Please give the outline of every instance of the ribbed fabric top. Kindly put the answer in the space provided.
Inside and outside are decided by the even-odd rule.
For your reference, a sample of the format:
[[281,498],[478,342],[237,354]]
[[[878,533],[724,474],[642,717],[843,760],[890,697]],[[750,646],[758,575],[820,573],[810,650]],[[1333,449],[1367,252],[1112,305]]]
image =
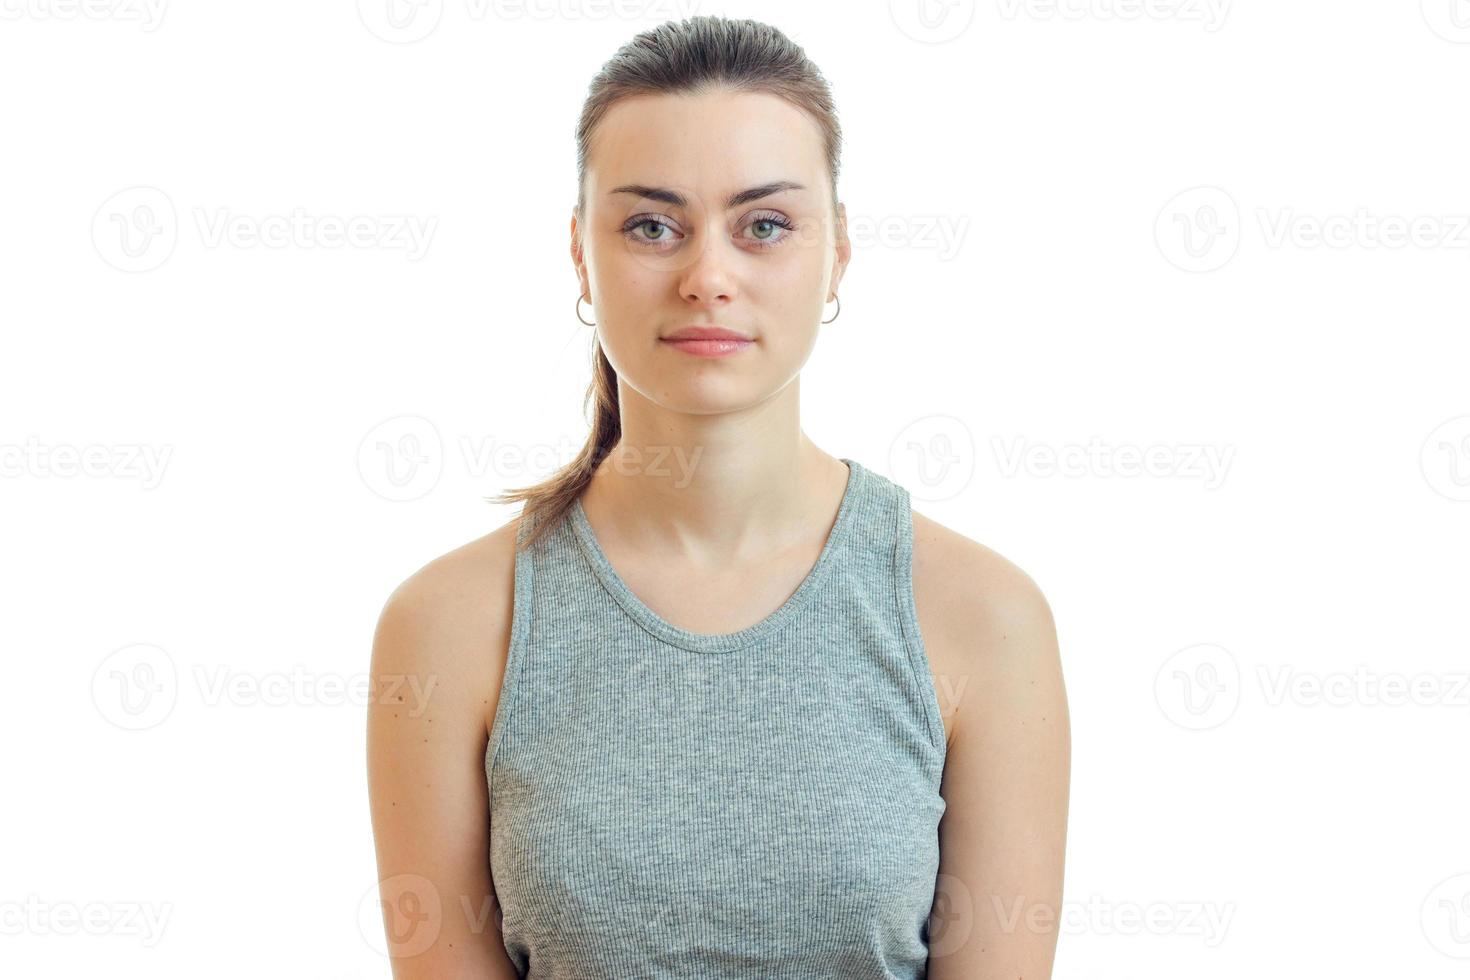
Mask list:
[[522,977],[534,980],[920,978],[927,976],[928,925],[938,874],[945,735],[913,602],[911,498],[904,488],[844,457],[850,473],[835,523],[815,565],[790,598],[761,622],[730,634],[697,634],[668,623],[634,595],[607,560],[578,501],[558,527],[516,557],[513,620],[506,672],[485,760],[490,796],[490,859],[506,951]]

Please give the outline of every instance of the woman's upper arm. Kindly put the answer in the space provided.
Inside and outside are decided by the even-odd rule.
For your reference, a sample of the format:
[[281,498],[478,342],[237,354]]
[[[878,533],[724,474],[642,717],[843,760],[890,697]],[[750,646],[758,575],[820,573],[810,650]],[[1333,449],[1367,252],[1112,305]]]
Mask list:
[[930,927],[929,980],[1050,980],[1060,925],[1070,773],[1070,723],[1053,615],[1041,591],[1025,573],[995,553],[964,539],[963,544],[932,547],[927,587],[928,623],[943,654],[933,666],[944,688],[957,694],[942,788],[947,808],[940,827],[940,872]]
[[378,620],[372,651],[373,688],[367,723],[369,794],[385,934],[395,980],[511,980],[517,975],[504,949],[488,859],[489,810],[484,761],[488,718],[493,718],[509,635],[511,579],[506,577],[504,540],[499,531],[421,568],[389,597]]

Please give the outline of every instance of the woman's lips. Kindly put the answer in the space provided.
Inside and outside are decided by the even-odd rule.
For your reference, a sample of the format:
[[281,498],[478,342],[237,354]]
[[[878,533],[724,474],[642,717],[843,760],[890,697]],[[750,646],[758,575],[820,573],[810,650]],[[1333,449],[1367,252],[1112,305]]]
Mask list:
[[703,357],[722,357],[736,353],[753,344],[753,340],[738,332],[711,325],[690,325],[661,338],[661,342],[691,355]]
[[676,349],[695,356],[706,357],[718,357],[727,356],[753,345],[753,341],[740,339],[705,339],[692,338],[688,339],[666,339],[662,342]]

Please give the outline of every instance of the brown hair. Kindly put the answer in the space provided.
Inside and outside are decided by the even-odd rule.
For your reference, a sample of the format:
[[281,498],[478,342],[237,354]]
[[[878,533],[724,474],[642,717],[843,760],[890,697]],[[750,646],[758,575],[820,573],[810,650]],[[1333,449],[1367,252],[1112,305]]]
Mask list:
[[[576,130],[578,189],[576,212],[581,227],[585,221],[585,177],[595,127],[619,99],[649,94],[700,94],[717,89],[775,94],[809,113],[819,127],[827,160],[835,218],[841,134],[827,81],[801,48],[776,28],[754,20],[702,15],[679,21],[670,21],[638,35],[621,47],[593,78]],[[527,547],[560,521],[589,483],[598,466],[621,439],[617,376],[593,331],[593,373],[583,404],[593,410],[589,439],[574,460],[538,484],[507,490],[491,501],[497,503],[525,502],[520,517],[534,524],[523,544]]]

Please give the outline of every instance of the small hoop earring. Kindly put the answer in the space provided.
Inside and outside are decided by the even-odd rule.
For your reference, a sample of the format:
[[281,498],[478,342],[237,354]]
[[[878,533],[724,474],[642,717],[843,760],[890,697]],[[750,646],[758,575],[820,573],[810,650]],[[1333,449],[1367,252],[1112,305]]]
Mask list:
[[834,298],[837,303],[837,310],[831,319],[821,321],[821,323],[825,324],[833,322],[840,314],[841,307],[840,296],[835,296]]
[[576,305],[576,314],[578,319],[586,326],[596,326],[595,323],[586,321],[582,316],[580,310],[580,306],[583,301],[583,297],[579,292]]

